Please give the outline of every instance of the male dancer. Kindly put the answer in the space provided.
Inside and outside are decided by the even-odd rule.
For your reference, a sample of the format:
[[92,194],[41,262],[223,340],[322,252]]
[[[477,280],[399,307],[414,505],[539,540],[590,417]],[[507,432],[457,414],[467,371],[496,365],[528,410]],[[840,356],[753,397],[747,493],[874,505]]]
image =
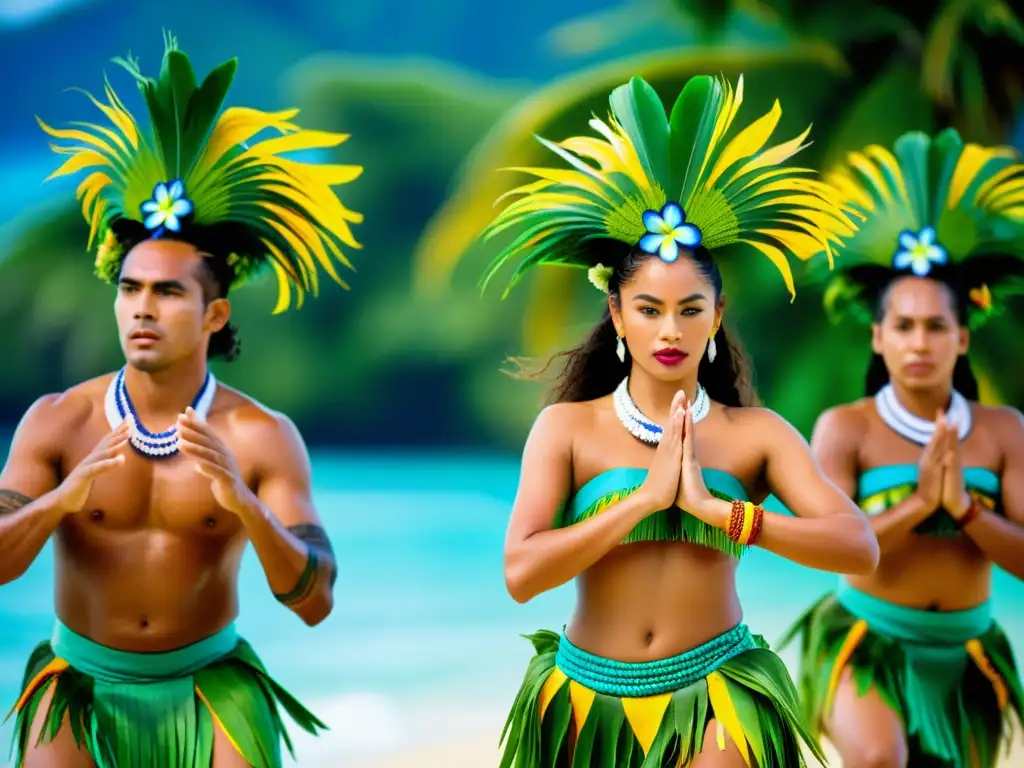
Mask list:
[[[0,585],[24,574],[51,535],[55,536],[57,624],[51,639],[37,646],[29,661],[17,712],[15,743],[18,767],[174,768],[281,765],[280,741],[291,747],[277,704],[311,734],[325,726],[270,677],[251,648],[235,632],[238,570],[247,540],[252,542],[274,596],[312,627],[329,615],[336,572],[333,553],[311,499],[310,463],[302,439],[288,418],[217,382],[207,366],[209,357],[233,358],[238,351],[227,292],[268,263],[278,276],[283,310],[294,284],[300,298],[316,281],[314,256],[338,280],[326,251],[343,261],[335,239],[357,248],[345,222],[361,218],[342,208],[329,187],[358,177],[359,167],[305,165],[276,156],[281,151],[338,145],[344,136],[302,130],[286,121],[298,112],[267,113],[232,107],[218,115],[236,67],[234,59],[218,67],[198,87],[189,61],[168,37],[159,80],[144,79],[135,62],[118,60],[138,80],[152,118],[153,136],[146,138],[108,84],[105,103],[93,100],[111,124],[58,130],[41,123],[48,134],[77,144],[54,149],[72,156],[54,176],[92,167],[79,189],[85,218],[102,238],[96,272],[118,286],[114,312],[127,364],[120,370],[38,399],[21,419],[0,479]],[[267,127],[283,136],[252,144],[251,138]]]

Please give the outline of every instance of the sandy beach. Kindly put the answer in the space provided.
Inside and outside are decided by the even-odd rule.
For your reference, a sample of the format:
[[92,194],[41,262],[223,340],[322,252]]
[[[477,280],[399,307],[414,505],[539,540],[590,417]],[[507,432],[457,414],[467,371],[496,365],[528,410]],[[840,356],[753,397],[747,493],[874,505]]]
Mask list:
[[[496,735],[483,734],[459,743],[433,746],[385,759],[371,761],[359,764],[358,768],[404,768],[413,764],[419,768],[496,768],[500,758],[495,746],[497,739]],[[1024,742],[1018,733],[1011,754],[1005,757],[999,764],[999,768],[1019,768],[1024,765]],[[827,768],[841,768],[842,763],[830,745],[826,743],[825,748],[829,762]],[[809,762],[809,767],[820,765],[816,762]]]

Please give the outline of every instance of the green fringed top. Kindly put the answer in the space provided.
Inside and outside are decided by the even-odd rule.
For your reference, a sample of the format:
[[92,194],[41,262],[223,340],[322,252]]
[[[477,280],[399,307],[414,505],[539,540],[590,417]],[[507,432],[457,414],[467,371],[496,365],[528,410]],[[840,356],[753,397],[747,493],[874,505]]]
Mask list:
[[[711,548],[739,558],[744,548],[730,539],[725,531],[714,527],[673,505],[673,506],[647,516],[624,538],[623,544],[647,541],[683,541]],[[644,481],[648,470],[639,468],[613,468],[597,475],[581,487],[560,514],[559,527],[565,527],[594,516],[636,491]],[[709,491],[717,497],[729,501],[735,499],[748,500],[745,489],[740,481],[732,475],[721,470],[701,469]]]
[[[871,468],[861,474],[858,481],[858,504],[868,516],[880,514],[894,507],[906,499],[915,491],[918,468],[916,464],[897,464]],[[965,486],[969,493],[992,511],[999,511],[1000,477],[986,468],[968,467],[963,470]],[[915,533],[939,536],[954,536],[962,534],[954,519],[945,511],[941,509],[915,527]]]

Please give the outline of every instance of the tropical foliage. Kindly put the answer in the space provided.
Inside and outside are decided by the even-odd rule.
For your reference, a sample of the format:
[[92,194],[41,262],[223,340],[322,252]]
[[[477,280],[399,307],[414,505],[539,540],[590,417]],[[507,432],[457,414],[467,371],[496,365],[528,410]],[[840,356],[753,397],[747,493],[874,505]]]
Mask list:
[[[650,82],[665,102],[671,101],[691,75],[720,72],[730,79],[744,73],[751,111],[764,110],[777,97],[783,109],[780,131],[795,132],[810,122],[813,145],[802,154],[800,164],[827,168],[869,142],[888,146],[905,130],[935,131],[954,125],[968,141],[1002,143],[1009,136],[1024,87],[1024,25],[1003,0],[948,0],[935,4],[862,2],[818,3],[805,0],[743,0],[725,1],[641,0],[574,22],[552,34],[553,41],[576,39],[575,52],[598,62],[532,93],[506,113],[468,158],[451,195],[428,225],[416,253],[415,286],[426,295],[442,292],[454,273],[479,272],[504,243],[482,243],[475,239],[495,213],[491,203],[516,185],[515,175],[494,173],[500,167],[534,167],[548,152],[534,136],[556,141],[578,133],[591,114],[606,114],[608,92],[637,74]],[[747,339],[759,373],[762,397],[806,431],[825,406],[858,396],[869,352],[862,327],[828,325],[822,311],[822,284],[797,280],[797,304],[762,287],[769,278],[763,267],[745,265],[742,281],[725,272],[732,322]],[[596,317],[599,306],[591,286],[571,270],[541,270],[529,280],[529,312],[523,317],[521,351],[538,356],[576,339],[583,319]],[[976,360],[986,398],[1021,402],[1024,386],[1002,372],[1009,328],[996,324],[976,339]],[[832,387],[817,385],[822,365],[830,366]],[[647,52],[614,56],[630,48]],[[652,52],[644,42],[662,41]],[[834,359],[823,350],[841,350]]]

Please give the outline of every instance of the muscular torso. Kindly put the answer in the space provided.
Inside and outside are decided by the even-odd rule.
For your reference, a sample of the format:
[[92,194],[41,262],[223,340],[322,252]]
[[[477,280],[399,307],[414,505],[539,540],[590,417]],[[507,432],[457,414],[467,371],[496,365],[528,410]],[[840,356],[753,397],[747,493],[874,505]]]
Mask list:
[[[968,536],[943,537],[912,533],[894,549],[883,553],[877,570],[869,576],[848,577],[849,583],[856,588],[886,601],[919,609],[952,611],[975,607],[989,598],[991,583],[991,563]],[[882,422],[869,400],[859,404],[867,418],[868,426],[857,455],[858,475],[874,467],[899,464],[918,464],[923,449],[899,436]],[[980,467],[1000,474],[1002,460],[984,410],[975,405],[975,426],[960,447],[963,467]]]
[[[570,640],[594,654],[626,661],[654,660],[682,653],[732,628],[743,619],[735,582],[737,561],[723,553],[693,544],[680,542],[637,542],[618,546],[576,579],[578,601],[567,631]],[[611,468],[650,466],[655,450],[638,441],[624,429],[605,399],[579,405],[578,426],[573,435],[573,492],[593,477]],[[708,417],[697,426],[697,455],[702,468],[723,470],[739,478],[754,501],[761,501],[768,495],[763,483],[763,457],[750,447],[750,427],[742,423],[741,411],[716,406]]]
[[[129,447],[125,449],[126,463],[97,477],[83,510],[62,522],[55,535],[56,608],[59,619],[73,630],[107,646],[130,651],[160,651],[180,647],[215,633],[233,620],[237,612],[237,574],[246,540],[239,520],[217,505],[210,490],[210,481],[196,471],[194,461],[180,454],[161,460],[146,459]],[[110,430],[102,405],[107,378],[83,385],[75,428],[61,438],[59,474],[62,479]],[[233,443],[232,414],[250,402],[228,388],[220,387],[207,421],[234,452],[244,477],[251,479],[253,471],[246,463],[246,452]],[[166,429],[171,417],[163,423],[147,424],[151,432]]]

